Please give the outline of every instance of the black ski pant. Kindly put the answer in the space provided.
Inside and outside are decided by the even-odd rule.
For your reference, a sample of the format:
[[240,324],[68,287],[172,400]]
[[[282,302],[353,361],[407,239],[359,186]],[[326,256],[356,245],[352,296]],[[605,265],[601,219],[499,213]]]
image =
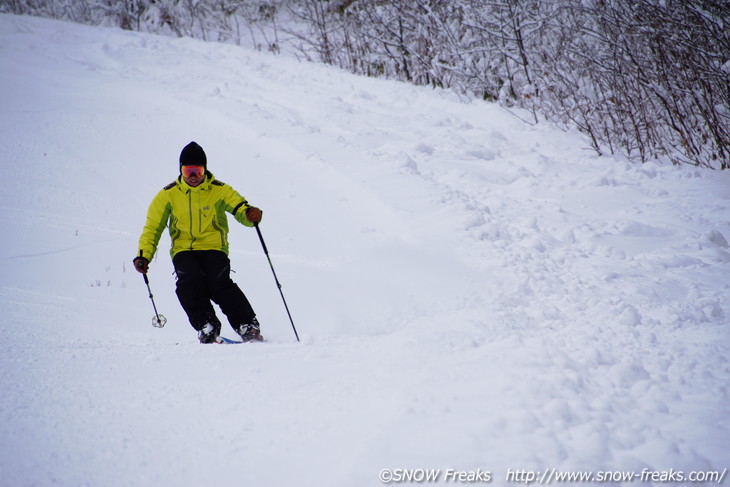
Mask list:
[[177,277],[176,292],[180,303],[187,315],[191,325],[197,330],[201,330],[208,322],[220,330],[221,325],[216,315],[211,300],[217,304],[226,316],[232,327],[236,330],[240,325],[252,323],[255,314],[248,300],[242,291],[230,278],[230,260],[224,252],[212,250],[202,251],[183,251],[176,254],[173,258],[173,263]]

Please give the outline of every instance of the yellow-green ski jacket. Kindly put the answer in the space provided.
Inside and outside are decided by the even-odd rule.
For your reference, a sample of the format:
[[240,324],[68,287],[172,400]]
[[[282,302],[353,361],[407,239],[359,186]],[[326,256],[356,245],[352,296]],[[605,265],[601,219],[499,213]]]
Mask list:
[[226,212],[232,214],[238,222],[250,227],[255,225],[246,218],[246,210],[249,206],[246,200],[230,186],[216,179],[211,173],[207,173],[205,180],[196,187],[189,186],[180,175],[176,181],[164,187],[155,197],[149,206],[146,222],[139,243],[139,256],[151,261],[156,252],[160,237],[165,227],[169,228],[172,243],[170,253],[173,258],[178,252],[189,250],[219,250],[228,254],[228,225]]

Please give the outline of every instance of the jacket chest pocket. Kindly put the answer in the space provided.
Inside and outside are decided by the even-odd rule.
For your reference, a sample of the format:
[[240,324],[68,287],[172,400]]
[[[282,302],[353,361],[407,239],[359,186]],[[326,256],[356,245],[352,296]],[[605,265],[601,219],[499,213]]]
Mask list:
[[198,213],[199,229],[200,232],[204,231],[208,227],[213,224],[214,215],[215,213],[210,205],[203,204],[200,208]]

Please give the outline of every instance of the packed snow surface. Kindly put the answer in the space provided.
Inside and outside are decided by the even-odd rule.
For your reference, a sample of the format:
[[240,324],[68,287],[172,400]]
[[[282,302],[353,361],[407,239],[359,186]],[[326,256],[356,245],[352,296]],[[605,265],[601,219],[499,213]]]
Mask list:
[[[5,15],[0,16],[0,158],[2,166],[0,265],[0,484],[10,486],[199,486],[378,486],[382,469],[438,469],[468,472],[489,472],[493,486],[519,481],[516,471],[722,471],[730,466],[730,363],[730,173],[596,156],[579,134],[528,122],[531,115],[480,102],[465,102],[449,92],[350,75],[332,68],[229,46]],[[148,276],[157,306],[169,321],[162,330],[151,326],[153,311],[144,282],[131,266],[149,202],[157,191],[178,176],[178,152],[193,139],[205,147],[210,171],[265,211],[261,229],[301,339],[298,344],[255,231],[230,221],[233,276],[257,310],[267,344],[200,345],[176,299],[166,233]]]

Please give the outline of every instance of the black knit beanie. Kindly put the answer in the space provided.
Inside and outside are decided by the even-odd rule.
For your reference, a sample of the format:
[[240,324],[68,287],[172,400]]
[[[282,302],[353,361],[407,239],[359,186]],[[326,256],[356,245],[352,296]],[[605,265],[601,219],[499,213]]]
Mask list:
[[200,147],[195,141],[191,142],[182,149],[179,160],[180,164],[180,167],[187,165],[199,165],[207,168],[207,160],[206,155],[201,146]]

